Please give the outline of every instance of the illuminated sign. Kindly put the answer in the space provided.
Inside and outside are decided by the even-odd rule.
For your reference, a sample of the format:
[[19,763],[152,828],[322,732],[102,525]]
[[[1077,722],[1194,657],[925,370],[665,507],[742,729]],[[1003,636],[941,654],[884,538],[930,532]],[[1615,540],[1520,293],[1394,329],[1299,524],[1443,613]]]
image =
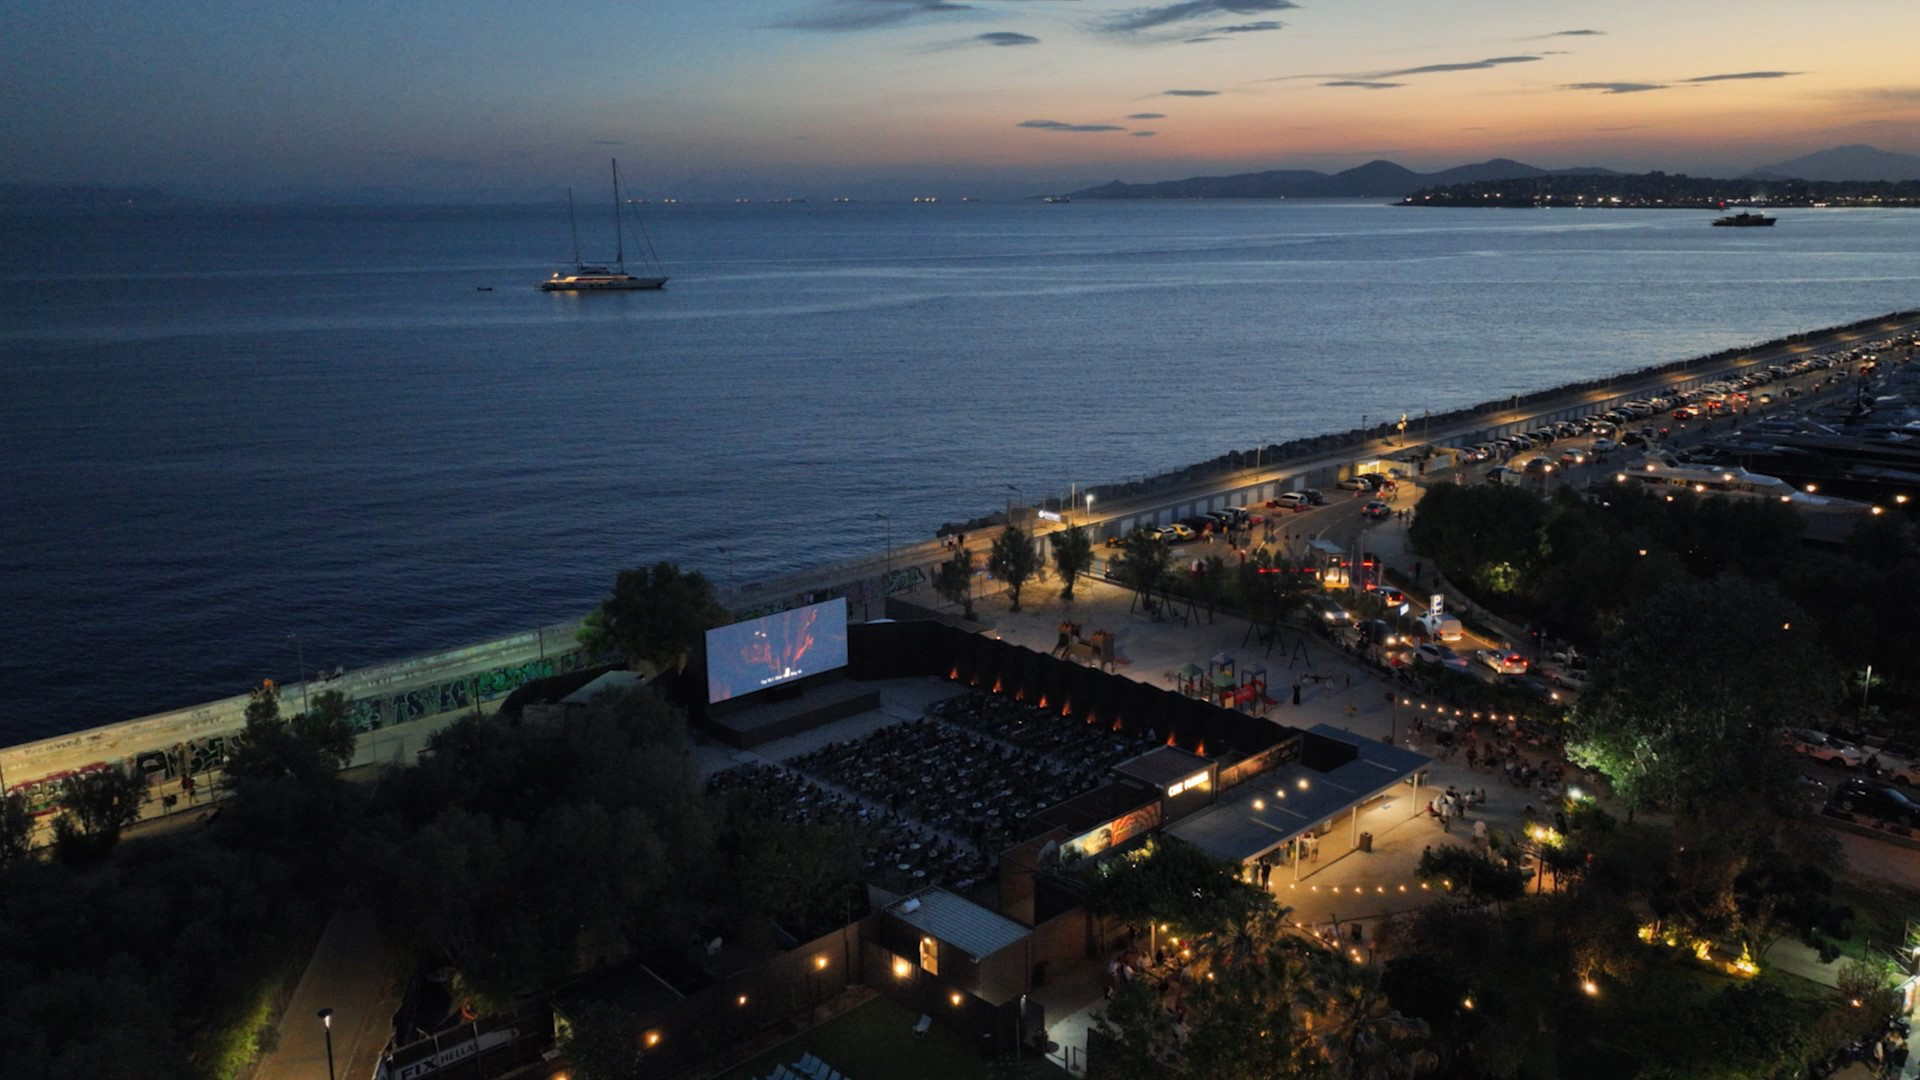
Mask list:
[[1167,793],[1169,797],[1179,796],[1184,791],[1205,787],[1208,782],[1208,773],[1204,771],[1168,786]]

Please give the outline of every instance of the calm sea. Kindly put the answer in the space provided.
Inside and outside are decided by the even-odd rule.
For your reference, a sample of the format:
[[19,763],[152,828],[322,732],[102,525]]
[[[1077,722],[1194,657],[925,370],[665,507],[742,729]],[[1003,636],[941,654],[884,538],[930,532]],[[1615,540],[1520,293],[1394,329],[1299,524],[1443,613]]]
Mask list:
[[[743,582],[881,547],[883,510],[897,540],[1019,500],[1144,475],[1256,444],[1469,403],[1920,304],[1920,213],[1788,209],[1773,230],[1713,230],[1705,213],[1426,210],[1296,201],[1202,203],[673,205],[648,207],[648,223],[673,280],[663,293],[570,297],[533,288],[569,254],[565,207],[220,210],[0,216],[0,536],[0,744],[204,701],[307,666],[379,662],[579,615],[596,603],[618,568],[666,558],[687,564]],[[610,226],[583,218],[588,257],[611,255]]]

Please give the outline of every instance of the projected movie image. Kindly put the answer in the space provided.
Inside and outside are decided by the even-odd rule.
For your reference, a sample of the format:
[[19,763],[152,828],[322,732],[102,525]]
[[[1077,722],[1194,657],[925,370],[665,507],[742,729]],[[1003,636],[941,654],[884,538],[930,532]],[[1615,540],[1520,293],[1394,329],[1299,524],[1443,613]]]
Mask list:
[[706,631],[709,704],[730,700],[804,677],[843,667],[847,664],[847,609],[844,599],[836,599]]

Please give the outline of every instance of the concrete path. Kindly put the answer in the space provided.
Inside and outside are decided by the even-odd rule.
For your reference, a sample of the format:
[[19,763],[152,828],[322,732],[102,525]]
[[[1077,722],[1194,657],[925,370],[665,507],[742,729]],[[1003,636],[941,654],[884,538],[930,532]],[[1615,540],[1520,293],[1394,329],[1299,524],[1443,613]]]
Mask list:
[[323,1007],[333,1009],[331,1032],[335,1080],[370,1080],[390,1036],[392,1016],[399,1006],[410,959],[405,951],[394,947],[380,930],[370,909],[362,907],[339,909],[331,919],[279,1025],[279,1045],[263,1057],[254,1080],[317,1080],[328,1075],[327,1030],[316,1016]]

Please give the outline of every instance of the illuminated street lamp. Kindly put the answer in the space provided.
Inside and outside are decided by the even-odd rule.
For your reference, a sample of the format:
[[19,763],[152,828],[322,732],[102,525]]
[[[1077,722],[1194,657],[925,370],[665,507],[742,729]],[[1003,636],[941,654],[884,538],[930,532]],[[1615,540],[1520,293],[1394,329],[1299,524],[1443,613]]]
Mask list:
[[328,1065],[329,1080],[336,1080],[333,1050],[331,1038],[331,1027],[334,1011],[330,1008],[323,1008],[318,1011],[318,1017],[323,1024]]

